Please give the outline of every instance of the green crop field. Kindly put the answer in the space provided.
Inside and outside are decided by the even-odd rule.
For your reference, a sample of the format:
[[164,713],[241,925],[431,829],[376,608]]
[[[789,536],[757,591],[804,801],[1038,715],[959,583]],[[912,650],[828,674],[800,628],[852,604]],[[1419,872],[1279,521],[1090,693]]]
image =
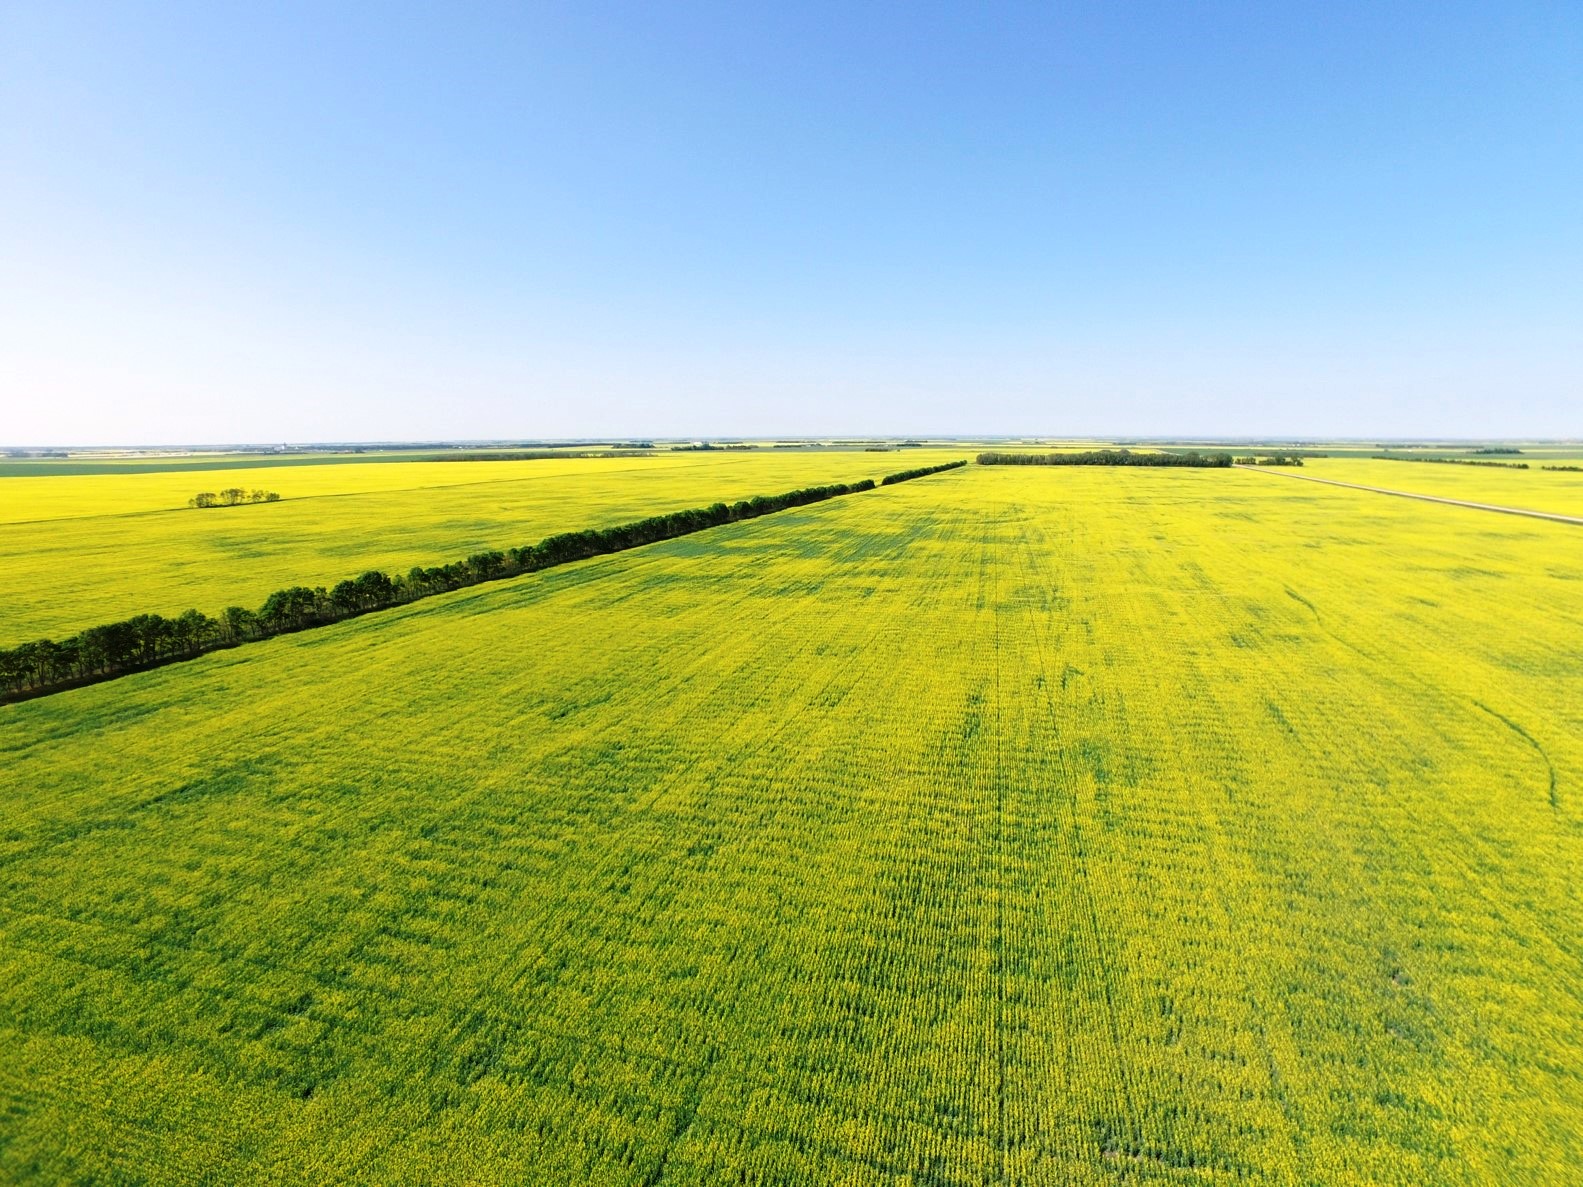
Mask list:
[[[1112,1184],[1562,1184],[1583,1167],[1583,528],[1403,500],[1252,472],[971,467],[522,577],[0,709],[0,1180],[85,1183]],[[628,463],[524,463],[495,486],[392,488],[264,506],[114,518],[103,509],[7,537],[6,636],[131,610],[222,604],[280,583],[446,556],[628,515],[927,464],[908,454],[721,459],[659,471]],[[1561,483],[1570,476],[1340,460],[1375,482]],[[97,590],[56,615],[39,591],[57,565],[86,563],[94,541],[117,542]],[[222,548],[207,524],[285,517]],[[206,556],[237,556],[234,581],[183,576]],[[362,468],[391,482],[403,464]]]
[[[380,464],[361,462],[293,467],[0,478],[0,647],[148,612],[172,616],[192,607],[213,615],[229,604],[255,608],[275,589],[294,584],[329,586],[372,567],[394,571],[455,561],[480,550],[528,544],[554,532],[612,525],[660,512],[828,482],[849,481],[965,456],[962,451],[912,449],[904,452],[681,453],[642,458]],[[230,487],[271,489],[284,497],[277,503],[196,510],[185,505],[193,493]]]

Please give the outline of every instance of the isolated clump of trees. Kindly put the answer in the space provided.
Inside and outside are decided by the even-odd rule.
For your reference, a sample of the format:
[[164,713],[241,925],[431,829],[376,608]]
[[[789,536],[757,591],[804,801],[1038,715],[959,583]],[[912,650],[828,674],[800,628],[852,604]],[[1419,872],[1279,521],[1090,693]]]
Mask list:
[[1135,453],[1127,449],[1101,449],[1088,451],[1046,454],[986,452],[978,455],[978,463],[982,465],[1119,466],[1215,468],[1225,468],[1233,465],[1230,453],[1203,454],[1197,451],[1186,451],[1178,453]]
[[280,501],[281,495],[277,492],[255,489],[250,492],[242,488],[233,487],[216,492],[201,492],[189,499],[188,506],[194,508],[206,508],[222,506],[232,506]]
[[[876,488],[873,479],[853,483],[823,485],[667,514],[613,527],[556,534],[527,547],[479,552],[463,560],[436,567],[414,567],[404,576],[371,570],[329,588],[296,586],[274,591],[257,610],[232,606],[215,618],[192,608],[174,619],[151,613],[88,629],[58,641],[46,639],[0,650],[0,701],[21,699],[190,658],[203,653],[331,623],[452,590],[671,539],[714,527]],[[932,469],[887,477],[888,483],[936,471]]]
[[967,464],[965,458],[938,465],[907,470],[885,476],[881,481],[880,486],[886,486],[962,467]]

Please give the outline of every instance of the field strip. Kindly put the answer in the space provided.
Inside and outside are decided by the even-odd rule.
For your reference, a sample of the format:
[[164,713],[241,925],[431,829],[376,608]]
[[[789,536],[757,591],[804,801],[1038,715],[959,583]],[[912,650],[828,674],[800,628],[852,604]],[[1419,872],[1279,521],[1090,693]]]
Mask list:
[[1535,518],[1583,526],[1583,518],[1555,513],[1474,502],[1420,493],[1403,491],[1286,472],[1264,467],[1236,464],[1235,468],[1319,483],[1467,508]]
[[[513,477],[473,479],[461,482],[432,483],[409,487],[397,487],[347,491],[328,491],[315,494],[287,496],[279,501],[296,503],[314,500],[356,498],[431,491],[454,490],[484,485],[506,485],[532,481],[553,480],[566,477],[563,472],[519,475]],[[118,512],[91,512],[80,515],[66,515],[17,520],[0,520],[0,528],[66,522],[79,523],[90,520],[115,519],[160,516],[195,510],[187,505]],[[655,463],[666,456],[658,454],[651,457],[637,458],[639,465],[607,468],[603,475],[656,471]],[[742,454],[731,454],[725,457],[686,462],[688,469],[695,473],[728,465]],[[423,464],[455,464],[457,458]],[[543,459],[558,462],[562,458]]]
[[[283,498],[280,502],[301,502],[316,500],[362,497],[420,492],[434,490],[452,490],[475,486],[504,484],[551,479],[565,476],[558,474],[535,474],[504,478],[477,479],[463,482],[429,484],[411,487],[388,488],[360,491],[330,491],[317,494],[299,495]],[[79,523],[88,520],[129,518],[163,515],[194,510],[191,506],[183,505],[122,512],[92,512],[82,515],[54,516],[33,519],[0,521],[0,527],[20,526],[62,522]],[[624,473],[647,467],[610,468],[606,473]]]
[[878,484],[872,479],[802,488],[772,496],[754,496],[728,506],[721,502],[604,528],[566,532],[548,536],[535,545],[476,553],[462,561],[427,569],[417,565],[405,578],[374,570],[339,583],[333,591],[297,585],[275,591],[256,613],[239,608],[227,609],[223,622],[191,609],[174,621],[157,614],[141,614],[121,622],[86,628],[58,643],[48,639],[0,650],[0,704],[28,699],[182,661],[211,652],[323,626],[465,588],[629,550],[784,511],[878,489],[963,467],[965,459],[886,475]]

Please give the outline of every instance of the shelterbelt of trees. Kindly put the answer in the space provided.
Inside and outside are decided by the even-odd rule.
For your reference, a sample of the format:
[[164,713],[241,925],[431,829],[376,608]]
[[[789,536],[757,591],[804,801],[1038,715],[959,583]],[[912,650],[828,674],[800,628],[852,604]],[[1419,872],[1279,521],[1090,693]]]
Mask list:
[[1194,451],[1179,453],[1134,453],[1127,449],[1103,449],[1089,451],[1044,454],[987,452],[978,455],[977,462],[982,465],[1120,466],[1219,468],[1231,467],[1233,459],[1229,453],[1204,454]]
[[[87,629],[59,641],[47,639],[0,650],[0,703],[33,697],[191,658],[209,652],[331,623],[449,591],[675,538],[710,528],[876,488],[872,478],[855,483],[823,485],[676,512],[603,529],[589,529],[550,536],[531,546],[477,553],[461,561],[430,568],[415,566],[405,576],[371,570],[331,588],[296,586],[274,591],[257,611],[229,606],[217,619],[192,608],[173,619],[150,613]],[[879,485],[888,485],[953,467],[933,467],[886,476]]]
[[[1470,458],[1432,457],[1421,457],[1390,454],[1374,455],[1377,460],[1389,460],[1410,462],[1519,469],[1526,470],[1530,468],[1527,462],[1510,462],[1477,460]],[[1505,452],[1503,451],[1477,451],[1481,452]]]
[[966,459],[961,459],[935,466],[912,469],[888,475],[882,479],[880,485],[885,486],[962,467],[967,464]]
[[1289,466],[1302,467],[1304,463],[1301,455],[1297,454],[1276,453],[1269,455],[1251,455],[1235,458],[1236,464],[1254,466]]

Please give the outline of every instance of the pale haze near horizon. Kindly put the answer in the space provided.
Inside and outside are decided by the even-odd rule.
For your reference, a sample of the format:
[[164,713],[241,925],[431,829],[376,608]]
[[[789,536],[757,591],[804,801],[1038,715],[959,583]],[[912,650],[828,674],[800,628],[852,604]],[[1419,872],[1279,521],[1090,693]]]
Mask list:
[[1516,438],[1583,436],[1583,11],[1563,4],[1316,5],[802,6],[786,11],[725,6],[225,6],[18,5],[0,19],[0,445],[725,435],[942,434]]

